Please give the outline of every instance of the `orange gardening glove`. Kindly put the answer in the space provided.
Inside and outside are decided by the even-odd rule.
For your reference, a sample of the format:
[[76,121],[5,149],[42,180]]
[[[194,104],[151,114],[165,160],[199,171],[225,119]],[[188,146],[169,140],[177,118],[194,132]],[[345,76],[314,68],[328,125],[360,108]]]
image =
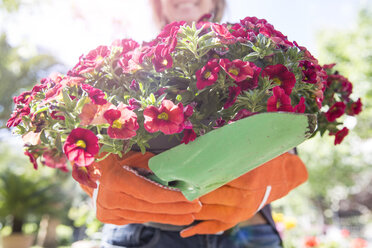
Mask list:
[[283,197],[290,191],[307,180],[307,171],[305,166],[298,156],[286,153],[278,157],[245,174],[225,185],[201,197],[202,207],[201,211],[194,214],[196,220],[201,220],[202,222],[181,231],[181,237],[188,237],[197,234],[214,234],[228,229],[236,225],[240,222],[247,220],[251,217],[267,204],[273,201]]
[[132,223],[138,223],[153,222],[177,225],[186,225],[191,224],[194,220],[193,213],[200,211],[201,205],[199,201],[195,200],[191,202],[184,197],[180,191],[164,186],[148,179],[140,174],[150,172],[148,165],[148,160],[154,155],[150,152],[143,155],[139,152],[134,152],[130,151],[120,159],[117,155],[112,155],[95,165],[101,173],[98,186],[95,190],[84,185],[80,185],[87,193],[91,195],[96,202],[96,216],[101,222],[122,225]]

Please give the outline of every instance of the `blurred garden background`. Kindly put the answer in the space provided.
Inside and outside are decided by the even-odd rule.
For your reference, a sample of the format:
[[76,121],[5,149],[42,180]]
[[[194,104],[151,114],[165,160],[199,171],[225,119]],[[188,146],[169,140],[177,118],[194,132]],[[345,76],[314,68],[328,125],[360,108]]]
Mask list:
[[[155,25],[151,21],[151,12],[146,0],[102,0],[0,0],[0,232],[2,237],[18,231],[32,236],[34,247],[69,247],[78,240],[99,240],[101,224],[96,220],[89,200],[72,179],[70,174],[44,167],[36,171],[23,152],[21,139],[11,135],[5,124],[12,110],[12,97],[33,86],[40,79],[55,71],[66,73],[78,60],[79,56],[100,45],[110,44],[114,39],[131,37],[138,41],[149,40],[156,35]],[[255,16],[266,19],[289,38],[308,48],[321,64],[337,63],[336,68],[354,84],[354,98],[362,97],[363,111],[357,119],[348,116],[347,125],[352,131],[341,145],[333,146],[333,137],[315,138],[298,147],[299,154],[307,166],[309,173],[308,182],[273,204],[274,216],[285,243],[285,247],[372,247],[372,63],[372,0],[287,1],[273,1],[228,0],[228,7],[223,21],[237,21],[247,16]]]

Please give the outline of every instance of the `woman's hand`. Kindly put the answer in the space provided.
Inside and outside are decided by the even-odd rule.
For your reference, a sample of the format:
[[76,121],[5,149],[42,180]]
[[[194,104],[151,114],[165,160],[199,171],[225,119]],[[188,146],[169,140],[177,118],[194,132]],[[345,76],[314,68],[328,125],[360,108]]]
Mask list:
[[[143,174],[150,173],[148,166],[148,160],[154,155],[150,153],[142,154],[138,152],[128,152],[121,160],[118,156],[112,155],[99,163],[98,168],[101,172],[101,176],[98,187],[93,193],[93,198],[96,204],[96,216],[101,222],[122,225],[132,223],[138,223],[153,222],[177,225],[186,225],[191,224],[194,220],[193,214],[200,211],[201,205],[199,201],[195,200],[191,202],[184,197],[180,191],[172,189],[157,183],[146,178]],[[88,190],[86,186],[82,186],[86,191]]]
[[267,204],[286,195],[293,189],[307,180],[307,171],[305,166],[298,156],[292,154],[286,153],[266,163],[208,194],[201,197],[202,209],[198,212],[194,214],[196,220],[202,220],[202,222],[181,231],[181,237],[188,237],[197,234],[214,234],[226,230],[251,217]]

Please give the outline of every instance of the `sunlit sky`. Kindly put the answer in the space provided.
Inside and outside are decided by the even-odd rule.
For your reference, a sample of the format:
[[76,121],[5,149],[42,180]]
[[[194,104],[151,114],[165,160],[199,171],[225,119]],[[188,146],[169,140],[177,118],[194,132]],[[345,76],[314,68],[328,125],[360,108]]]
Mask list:
[[[23,7],[17,15],[0,17],[2,31],[7,31],[9,40],[13,46],[27,41],[37,46],[40,51],[51,53],[57,57],[68,66],[74,65],[77,61],[79,56],[100,45],[109,45],[115,38],[126,38],[130,37],[138,41],[149,40],[155,36],[156,32],[151,20],[151,12],[148,5],[147,0],[107,0],[103,1],[93,0],[51,0],[47,1],[41,1],[36,5]],[[226,21],[237,21],[247,16],[255,16],[266,19],[291,40],[295,40],[301,45],[305,46],[316,55],[316,33],[323,29],[333,29],[352,28],[355,23],[358,10],[363,6],[372,4],[372,0],[313,0],[309,1],[301,0],[264,0],[260,1],[242,0],[227,0],[228,6],[224,19]]]

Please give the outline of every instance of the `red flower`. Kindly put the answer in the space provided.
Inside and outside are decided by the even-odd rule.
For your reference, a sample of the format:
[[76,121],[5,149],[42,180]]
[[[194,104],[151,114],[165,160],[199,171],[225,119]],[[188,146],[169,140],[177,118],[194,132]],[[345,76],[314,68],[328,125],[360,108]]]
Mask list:
[[77,129],[73,129],[67,138],[63,148],[66,155],[69,161],[73,161],[76,165],[81,166],[87,166],[94,162],[94,157],[99,151],[98,139],[96,135],[91,131],[87,129],[79,128],[75,128]]
[[234,122],[238,120],[243,119],[245,118],[253,115],[257,113],[253,113],[246,109],[242,109],[240,110],[239,110],[237,114],[234,117],[229,123],[232,122]]
[[121,103],[120,103],[117,109],[111,109],[107,110],[104,114],[104,118],[107,120],[110,125],[108,129],[108,134],[111,138],[116,139],[130,139],[136,135],[136,131],[139,127],[137,120],[137,115],[133,111],[129,110],[127,106]]
[[348,104],[347,110],[347,114],[352,116],[357,115],[362,111],[362,105],[360,97],[356,102],[352,102],[351,104]]
[[302,96],[299,102],[294,108],[294,112],[299,113],[304,113],[306,109],[305,100],[304,96],[303,98]]
[[138,81],[137,83],[135,79],[133,79],[129,87],[130,89],[134,91],[138,91],[139,90],[139,86]]
[[230,107],[234,104],[236,100],[238,95],[239,95],[241,91],[240,87],[236,86],[234,87],[229,87],[229,95],[227,100],[224,105],[224,109],[226,109]]
[[154,56],[152,60],[152,62],[154,65],[155,69],[157,72],[161,72],[172,67],[173,65],[173,60],[170,54],[171,52],[167,46],[163,44],[159,44],[155,49]]
[[81,166],[73,165],[72,168],[72,177],[78,182],[91,188],[97,188],[97,186],[96,182],[99,178],[100,177],[100,173],[98,169],[96,168],[95,163],[91,165],[86,167],[85,166]]
[[13,102],[16,104],[24,104],[28,105],[32,100],[33,99],[32,95],[32,91],[24,91],[26,92],[22,92],[19,96],[13,97]]
[[205,66],[200,69],[196,72],[196,77],[197,81],[196,85],[199,90],[201,90],[208,86],[212,85],[217,81],[218,77],[218,72],[220,71],[220,67],[218,63],[218,59],[210,59]]
[[335,92],[337,92],[341,94],[342,98],[348,101],[351,94],[352,94],[353,86],[351,82],[346,78],[341,75],[337,74],[332,74],[334,75],[328,75],[327,82],[328,87],[332,88]]
[[27,150],[23,153],[28,156],[30,161],[33,165],[34,169],[36,170],[38,169],[37,156],[37,155],[32,153]]
[[317,247],[319,245],[319,241],[318,240],[315,236],[313,236],[305,238],[305,247],[308,248],[313,247]]
[[326,117],[329,122],[334,122],[334,121],[345,113],[345,110],[346,106],[344,102],[336,102],[325,114]]
[[134,50],[138,47],[139,47],[139,44],[135,41],[131,39],[117,39],[119,40],[115,40],[112,44],[112,46],[121,47],[122,49],[121,55],[126,54]]
[[309,83],[313,84],[317,83],[317,70],[321,68],[317,68],[317,66],[309,61],[305,60],[304,61],[300,61],[299,66],[302,69],[303,81]]
[[181,143],[188,144],[190,142],[195,140],[197,136],[193,129],[192,128],[190,129],[184,129],[183,133],[184,135],[182,139]]
[[183,128],[184,119],[183,108],[182,104],[175,105],[172,101],[168,100],[163,100],[159,109],[154,106],[149,106],[145,109],[143,114],[145,118],[144,125],[145,128],[148,132],[153,133],[159,131],[163,132],[163,133],[168,135],[181,132]]
[[85,57],[81,55],[79,63],[72,70],[78,74],[90,73],[88,72],[90,72],[101,67],[104,61],[104,59],[110,55],[110,51],[107,46],[99,46],[95,49],[90,51]]
[[28,105],[27,105],[20,109],[17,109],[12,113],[10,118],[7,122],[6,126],[9,128],[11,127],[15,127],[19,125],[22,121],[22,117],[30,114],[30,109]]
[[84,105],[80,115],[79,114],[80,121],[80,125],[84,126],[91,125],[95,125],[106,124],[107,122],[104,117],[103,115],[106,110],[116,107],[114,105],[108,102],[107,104],[101,105],[97,105],[92,103],[88,103]]
[[65,117],[62,115],[58,115],[62,113],[63,112],[58,111],[52,111],[50,115],[51,115],[52,119],[57,120],[65,120]]
[[253,62],[249,62],[249,66],[253,69],[253,77],[251,78],[247,78],[247,79],[240,82],[236,82],[236,84],[240,87],[242,91],[248,90],[252,90],[258,87],[258,82],[260,73],[262,69],[261,68],[256,66]]
[[248,78],[252,78],[254,74],[254,71],[252,67],[250,62],[245,62],[241,60],[238,59],[231,61],[228,59],[220,59],[220,63],[219,61],[220,66],[224,69],[227,74],[237,82],[240,82]]
[[277,86],[273,88],[273,95],[268,99],[267,104],[267,111],[270,112],[284,111],[289,112],[293,112],[293,108],[291,104],[291,100],[290,98],[284,91],[281,87]]
[[211,26],[212,30],[217,34],[217,36],[220,40],[222,44],[232,44],[236,42],[236,40],[234,36],[233,36],[225,25],[215,24],[217,23],[212,23]]
[[354,239],[351,243],[351,248],[367,248],[368,246],[368,244],[366,240],[359,238]]
[[340,130],[335,133],[330,133],[330,135],[335,135],[335,139],[334,143],[335,145],[340,144],[343,140],[348,134],[349,133],[349,129],[345,127],[344,128]]
[[86,84],[82,84],[81,86],[83,90],[87,92],[89,97],[93,104],[99,105],[103,105],[107,103],[107,101],[105,98],[104,100],[105,94],[102,90],[95,88],[90,85]]
[[279,85],[284,90],[287,95],[290,95],[294,86],[296,82],[296,79],[294,74],[288,70],[285,66],[281,64],[276,64],[278,65],[272,65],[268,66],[264,69],[262,73],[262,77],[266,77],[268,76],[270,80],[274,81],[274,83]]
[[67,166],[67,160],[65,155],[63,154],[58,154],[57,150],[55,149],[51,150],[49,150],[43,153],[43,155],[42,155],[44,159],[43,164],[49,167],[59,169],[62,171],[66,172],[68,171]]
[[128,100],[129,107],[127,107],[131,110],[134,110],[139,108],[141,107],[141,103],[137,100],[134,98],[132,98]]

